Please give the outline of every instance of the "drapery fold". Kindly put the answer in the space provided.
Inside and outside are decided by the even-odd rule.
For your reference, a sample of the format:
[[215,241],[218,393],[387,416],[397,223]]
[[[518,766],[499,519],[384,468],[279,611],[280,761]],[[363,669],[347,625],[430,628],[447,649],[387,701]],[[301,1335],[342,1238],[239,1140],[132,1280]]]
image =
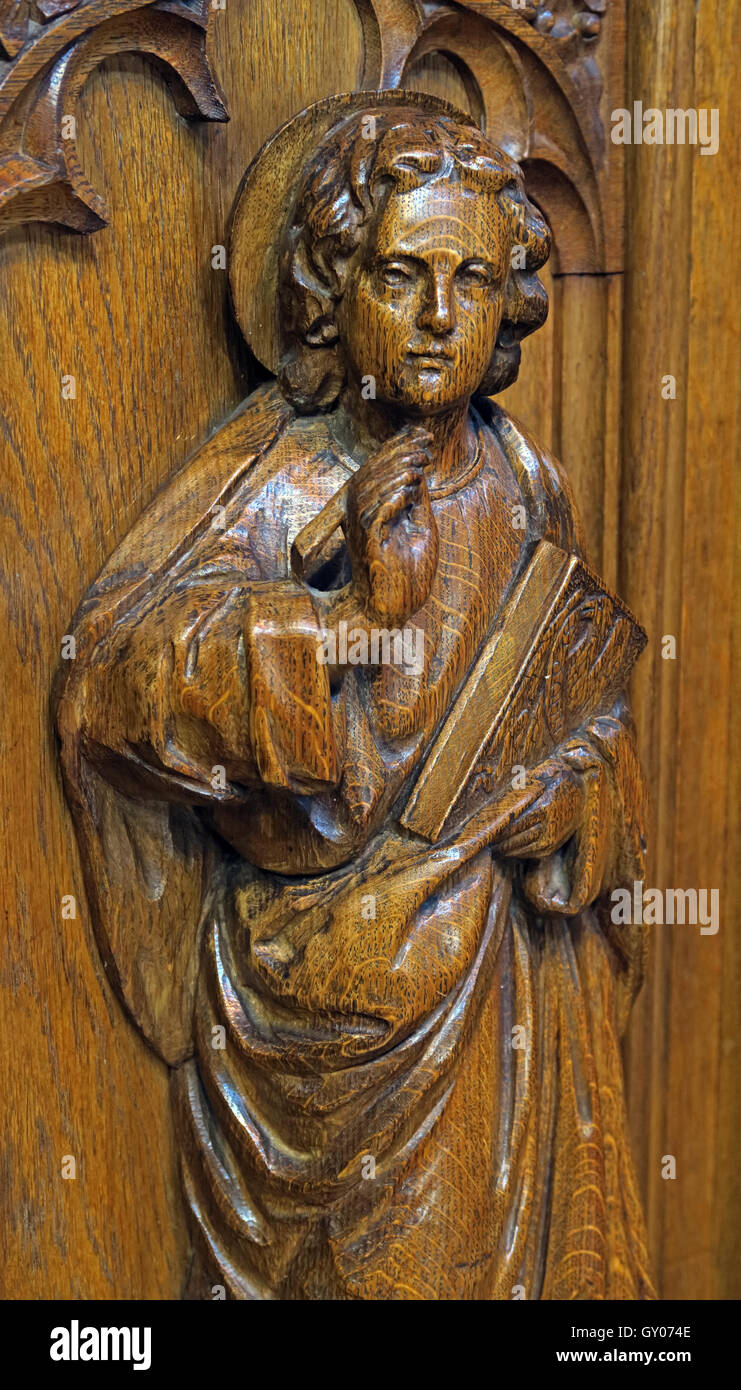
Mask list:
[[[610,889],[642,876],[642,785],[625,701],[591,721],[551,755],[579,780],[585,803],[584,831],[541,860],[509,863],[497,858],[490,806],[432,847],[399,830],[398,819],[427,749],[507,594],[540,537],[580,554],[581,544],[568,492],[556,466],[501,409],[483,404],[477,422],[484,462],[473,483],[435,506],[441,537],[441,568],[429,612],[416,616],[433,648],[430,666],[416,682],[395,671],[349,670],[338,695],[315,655],[320,626],[310,591],[289,576],[290,538],[351,471],[327,424],[300,422],[273,386],[261,389],[145,512],[84,601],[76,625],[77,652],[58,703],[63,769],[81,846],[94,925],[110,977],[145,1036],[169,1064],[197,1259],[191,1293],[224,1282],[239,1297],[437,1298],[650,1297],[642,1223],[628,1151],[618,1037],[641,974],[643,931],[613,928],[607,909]],[[524,536],[511,529],[511,508],[522,503],[529,518]],[[472,567],[461,579],[460,552]]]

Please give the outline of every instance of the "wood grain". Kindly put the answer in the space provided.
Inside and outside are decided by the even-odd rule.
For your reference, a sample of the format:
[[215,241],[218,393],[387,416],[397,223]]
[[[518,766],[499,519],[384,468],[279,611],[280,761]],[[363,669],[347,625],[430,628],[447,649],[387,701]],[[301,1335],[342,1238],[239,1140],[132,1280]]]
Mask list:
[[[72,828],[63,801],[48,703],[51,680],[76,603],[107,555],[163,480],[244,394],[248,376],[226,312],[226,273],[211,269],[211,246],[226,241],[226,216],[245,165],[272,128],[308,101],[358,84],[362,63],[359,20],[351,0],[329,0],[318,24],[314,4],[231,5],[214,15],[214,58],[233,116],[228,127],[192,126],[173,117],[171,99],[159,75],[141,58],[114,59],[91,75],[80,102],[78,125],[83,164],[106,194],[111,227],[87,240],[42,226],[8,232],[0,244],[3,285],[0,359],[4,418],[3,615],[10,646],[3,715],[7,941],[4,959],[3,1094],[9,1115],[3,1134],[6,1207],[12,1214],[1,1288],[7,1297],[174,1297],[184,1285],[186,1251],[168,1109],[166,1071],[127,1022],[105,979],[92,937]],[[78,899],[77,920],[61,920],[61,900],[66,893]],[[61,1179],[62,1157],[78,1157],[77,1181]],[[77,399],[62,399],[62,375],[76,376]]]
[[[627,1138],[619,1038],[641,976],[644,928],[614,929],[612,891],[629,891],[643,864],[642,782],[623,690],[646,635],[583,563],[579,523],[559,465],[486,397],[518,375],[519,341],[543,324],[547,304],[536,274],[551,248],[546,222],[527,198],[520,168],[467,118],[430,96],[384,93],[312,104],[268,142],[240,188],[230,239],[235,306],[255,352],[278,378],[253,392],[140,518],[84,598],[75,627],[76,656],[58,690],[57,722],[67,795],[80,844],[97,941],[124,1007],[169,1067],[194,1260],[187,1296],[209,1298],[216,1286],[241,1299],[470,1299],[653,1298],[653,1290]],[[522,1017],[526,1041],[516,1050],[509,1030]],[[276,334],[268,331],[270,293],[277,299]]]
[[[212,247],[226,244],[228,212],[246,164],[268,135],[309,101],[385,79],[435,92],[483,119],[499,120],[496,94],[510,70],[506,47],[534,42],[546,72],[559,43],[496,0],[475,0],[455,8],[463,43],[463,15],[497,26],[497,83],[480,70],[482,46],[468,44],[469,63],[432,43],[404,65],[420,34],[419,8],[404,0],[402,44],[387,33],[394,0],[371,9],[370,0],[232,0],[211,18],[210,54],[232,118],[228,127],[185,123],[159,73],[143,57],[113,56],[87,79],[77,110],[81,166],[105,202],[111,225],[88,239],[38,226],[6,233],[0,244],[3,503],[1,581],[7,645],[3,720],[4,890],[8,937],[3,959],[3,1172],[10,1213],[1,1289],[6,1296],[173,1297],[182,1292],[187,1264],[164,1068],[126,1020],[99,963],[59,778],[48,701],[51,679],[77,601],[159,486],[263,375],[239,340],[228,304],[225,271],[211,268]],[[605,79],[599,106],[604,127],[613,108],[641,97],[645,105],[721,108],[721,151],[711,159],[690,148],[629,148],[623,190],[623,150],[609,145],[589,217],[577,207],[557,226],[562,200],[541,203],[555,225],[555,254],[543,277],[552,300],[548,325],[524,344],[522,376],[501,399],[561,459],[573,480],[593,564],[642,616],[651,636],[635,685],[640,741],[655,804],[648,883],[721,887],[722,923],[718,937],[690,937],[691,928],[656,929],[651,978],[631,1025],[627,1055],[630,1113],[660,1290],[668,1297],[737,1297],[741,1197],[735,1152],[739,1123],[738,1066],[741,966],[732,910],[740,891],[738,648],[729,618],[739,610],[738,535],[730,527],[738,442],[738,302],[729,280],[738,242],[732,16],[706,0],[697,5],[628,1],[607,5],[592,53]],[[605,275],[566,275],[558,257],[588,245],[588,228],[602,222]],[[536,84],[541,128],[551,136],[564,112],[549,80]],[[19,53],[25,36],[25,14],[2,29],[7,54]],[[678,376],[677,402],[662,401],[656,378],[667,371]],[[659,1159],[668,1151],[678,1156],[677,1182],[662,1181]],[[679,660],[660,659],[661,634],[679,636]],[[61,1179],[62,1156],[78,1156],[78,1180]],[[78,919],[61,918],[61,898],[76,895]],[[62,397],[62,376],[76,376],[77,398]],[[513,85],[511,111],[519,134],[523,107]],[[627,261],[622,252],[623,206],[627,206]],[[455,40],[449,12],[439,32]]]
[[[741,1213],[736,1162],[731,1157],[739,1124],[737,1065],[740,1027],[738,935],[734,919],[740,855],[738,814],[739,754],[735,686],[738,549],[731,516],[737,511],[739,305],[725,273],[738,238],[738,198],[724,202],[723,190],[737,183],[738,122],[733,99],[730,16],[710,5],[658,7],[636,0],[629,8],[629,92],[650,106],[719,107],[721,138],[719,154],[705,158],[693,147],[637,147],[629,152],[624,404],[625,438],[620,557],[623,592],[636,603],[642,594],[650,647],[636,682],[638,722],[655,806],[650,881],[660,886],[703,886],[721,890],[719,935],[700,937],[696,928],[655,929],[650,985],[638,1007],[629,1041],[628,1078],[634,1132],[663,1296],[693,1299],[739,1297],[738,1232]],[[677,401],[663,400],[656,382],[667,372],[677,376]],[[660,639],[666,632],[679,638],[677,661],[661,660]],[[661,1180],[661,1156],[676,1155],[677,1180]],[[670,227],[674,252],[669,258],[659,248]]]

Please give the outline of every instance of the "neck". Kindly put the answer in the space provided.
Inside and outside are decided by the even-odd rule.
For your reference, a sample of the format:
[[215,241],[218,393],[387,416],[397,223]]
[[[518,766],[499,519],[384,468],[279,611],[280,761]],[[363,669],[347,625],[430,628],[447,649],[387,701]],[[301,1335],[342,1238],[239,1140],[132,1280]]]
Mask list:
[[[341,398],[337,421],[342,442],[361,463],[386,441],[411,422],[408,415],[376,401],[363,399],[359,383],[353,382],[347,385]],[[429,488],[441,487],[464,470],[473,458],[476,447],[475,431],[469,419],[469,404],[467,400],[438,415],[420,416],[417,421],[431,434],[433,442],[430,451],[430,465],[426,475]]]

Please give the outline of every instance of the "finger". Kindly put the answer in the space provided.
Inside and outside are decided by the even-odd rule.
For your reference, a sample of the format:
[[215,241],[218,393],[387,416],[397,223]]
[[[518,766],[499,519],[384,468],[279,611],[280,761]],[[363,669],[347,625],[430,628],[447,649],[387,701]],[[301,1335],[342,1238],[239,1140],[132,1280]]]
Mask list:
[[426,449],[430,447],[433,441],[430,431],[420,424],[415,424],[403,428],[394,438],[390,443],[392,447],[408,444],[413,440],[416,447],[420,447]]
[[402,456],[394,462],[394,466],[384,470],[376,477],[375,482],[377,488],[387,489],[396,481],[404,481],[407,474],[420,483],[424,476],[425,464],[423,456],[418,453],[412,453]]
[[[540,854],[546,852],[546,847],[543,838],[544,826],[534,826],[525,831],[510,835],[505,837],[494,846],[495,852],[504,857],[536,857]],[[547,849],[550,853],[550,845]]]
[[432,510],[430,497],[424,478],[418,488],[416,498],[412,506],[409,519],[410,523],[413,527],[427,531],[429,529]]
[[523,827],[525,816],[538,816],[543,812],[542,797],[542,790],[538,784],[529,779],[524,789],[516,791],[509,791],[503,794],[496,804],[504,816],[502,827],[493,843],[497,843],[499,835],[503,836],[518,832]]
[[367,482],[373,481],[377,487],[402,472],[409,469],[422,475],[429,462],[428,456],[422,450],[406,450],[384,461],[383,465],[369,475]]
[[413,471],[407,471],[401,475],[392,487],[384,488],[381,494],[374,496],[372,500],[359,511],[359,520],[363,529],[367,529],[380,519],[382,512],[387,505],[403,493],[406,497],[405,506],[413,505],[419,498],[420,480]]
[[507,826],[505,834],[509,835],[518,833],[528,830],[533,826],[543,824],[547,817],[547,807],[542,796],[533,801],[513,817]]
[[419,458],[423,466],[429,465],[431,453],[430,446],[425,443],[422,436],[417,436],[402,441],[397,445],[385,449],[380,453],[371,457],[368,461],[368,471],[377,476],[393,468],[401,460],[412,457]]
[[578,827],[574,818],[555,821],[548,806],[543,806],[542,800],[537,804],[540,809],[536,820],[530,813],[517,820],[515,824],[501,839],[494,842],[495,851],[509,857],[528,853],[533,857],[540,857],[557,852],[571,837]]
[[408,496],[408,501],[406,505],[411,505],[419,500],[419,480],[412,474],[405,474],[391,486],[376,494],[358,509],[358,516],[361,527],[365,530],[369,529],[376,523],[383,507],[403,490]]
[[376,512],[375,521],[375,526],[382,526],[397,517],[411,506],[416,495],[416,491],[411,485],[400,489],[390,497],[383,501]]
[[415,541],[420,538],[428,538],[434,533],[438,534],[435,519],[428,499],[418,497],[408,510],[400,523],[411,541]]
[[357,480],[354,485],[357,512],[359,516],[363,509],[371,506],[374,502],[383,500],[384,495],[397,486],[407,482],[421,483],[424,476],[424,463],[420,455],[412,454],[395,460],[393,467],[362,476],[356,475]]
[[533,799],[531,790],[528,798],[528,792],[522,793],[522,805],[515,803],[500,833],[493,839],[492,846],[497,852],[501,851],[512,842],[526,835],[539,836],[547,820],[547,809],[541,795]]

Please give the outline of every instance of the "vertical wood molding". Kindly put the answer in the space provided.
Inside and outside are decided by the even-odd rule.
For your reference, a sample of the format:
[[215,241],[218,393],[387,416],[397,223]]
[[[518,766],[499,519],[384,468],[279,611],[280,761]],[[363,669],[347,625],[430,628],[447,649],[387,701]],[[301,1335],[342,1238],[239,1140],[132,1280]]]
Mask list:
[[[651,0],[630,0],[628,15],[629,57],[626,106],[639,98],[645,107],[720,108],[721,152],[705,159],[695,146],[631,146],[628,155],[624,363],[624,430],[619,583],[629,602],[638,605],[650,636],[647,658],[635,681],[635,706],[655,813],[647,885],[721,889],[720,934],[701,938],[697,927],[655,928],[650,979],[633,1021],[628,1042],[629,1093],[637,1156],[646,1194],[649,1235],[665,1298],[732,1297],[731,1270],[722,1222],[739,1224],[738,1184],[732,1199],[728,1130],[739,1101],[732,1099],[729,1059],[738,1051],[738,1002],[730,982],[738,972],[732,868],[739,856],[726,801],[739,767],[730,760],[729,717],[733,713],[729,621],[731,603],[733,462],[737,455],[735,364],[728,364],[729,345],[737,346],[737,304],[729,293],[728,276],[738,243],[737,171],[732,170],[732,21],[710,4],[657,5]],[[661,1180],[661,1156],[669,1152],[677,1158],[677,1181]],[[666,633],[678,638],[677,661],[661,660],[661,638]],[[661,399],[661,376],[676,376],[677,400]]]
[[[739,791],[738,765],[731,762],[731,723],[738,698],[732,682],[732,625],[738,622],[738,572],[734,572],[733,520],[739,462],[738,413],[739,311],[737,266],[741,229],[738,194],[739,176],[738,76],[733,58],[739,20],[731,8],[702,0],[697,9],[694,57],[695,107],[719,107],[721,145],[717,155],[693,160],[687,414],[677,746],[680,752],[676,802],[675,879],[719,888],[722,920],[717,938],[678,933],[673,939],[672,969],[679,986],[672,992],[669,1038],[681,1039],[687,1018],[697,1020],[688,1058],[672,1050],[669,1076],[670,1142],[681,1143],[691,1178],[684,1195],[694,1213],[690,1240],[678,1193],[669,1208],[666,1226],[667,1276],[682,1295],[690,1298],[698,1281],[711,1297],[741,1296],[738,1250],[739,1188],[735,1176],[741,1108],[738,1076],[741,1002],[736,888],[741,845],[732,839],[729,815]],[[728,1236],[736,1231],[735,1256]]]

